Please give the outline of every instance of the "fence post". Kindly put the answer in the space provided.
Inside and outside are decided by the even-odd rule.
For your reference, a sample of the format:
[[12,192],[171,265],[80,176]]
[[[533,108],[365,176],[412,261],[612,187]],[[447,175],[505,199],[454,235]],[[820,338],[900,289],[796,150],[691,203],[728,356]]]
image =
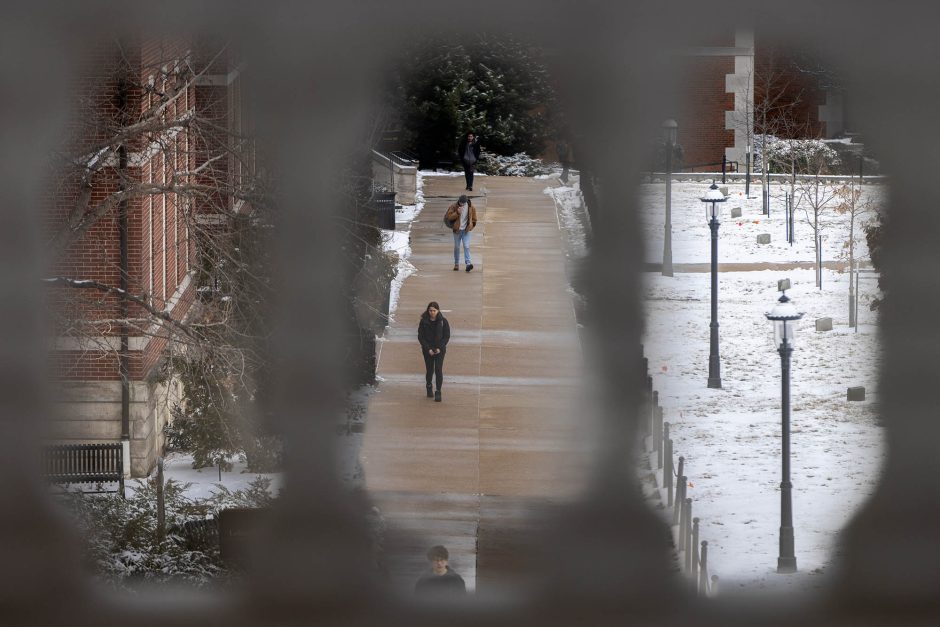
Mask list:
[[699,526],[700,520],[697,516],[692,519],[691,544],[691,572],[693,576],[697,575],[699,568]]
[[723,155],[722,160],[722,183],[725,184],[726,182],[726,169],[727,159],[725,155]]
[[161,456],[157,462],[156,488],[157,508],[157,543],[162,542],[165,538],[165,508],[164,485],[164,460]]
[[684,560],[686,572],[695,573],[692,569],[692,523],[691,519],[692,511],[692,498],[686,498],[685,503],[684,530],[683,528],[684,537],[683,544],[685,552]]
[[[675,499],[679,499],[681,495],[681,483],[680,479],[683,472],[684,462],[684,457],[680,456],[678,463],[678,468],[675,473],[671,473],[676,482],[675,485]],[[670,499],[668,505],[674,505],[676,504],[675,500]],[[673,524],[676,524],[676,518],[674,514],[673,520]],[[670,452],[672,448],[672,442],[670,439]]]
[[699,584],[698,589],[700,597],[708,594],[708,582],[707,555],[708,541],[701,541],[701,556],[699,572]]
[[666,439],[664,443],[665,455],[665,460],[664,467],[662,470],[667,490],[667,505],[672,507],[674,498],[673,466],[672,459],[672,446],[673,444],[671,439]]
[[677,476],[676,497],[674,505],[673,516],[673,525],[681,525],[681,516],[685,495],[685,475]]
[[[663,455],[666,444],[669,440],[669,423],[664,421],[662,430],[659,439],[659,446],[656,447],[656,468],[663,468]],[[657,425],[660,423],[657,419]]]
[[659,457],[658,468],[662,468],[662,460],[663,440],[664,436],[663,432],[664,428],[663,415],[663,411],[661,407],[657,407],[654,417],[654,423],[653,428],[657,439],[654,445],[656,448]]
[[644,429],[647,435],[653,435],[654,429],[656,408],[658,405],[658,392],[652,390],[651,401],[648,406],[648,410],[644,416]]

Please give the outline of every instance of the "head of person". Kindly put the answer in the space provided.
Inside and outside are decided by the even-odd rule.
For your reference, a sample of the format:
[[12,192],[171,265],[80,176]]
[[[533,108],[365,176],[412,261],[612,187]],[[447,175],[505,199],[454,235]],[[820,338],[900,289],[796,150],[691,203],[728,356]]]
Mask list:
[[449,554],[446,548],[440,545],[437,545],[430,548],[427,553],[427,558],[431,565],[432,572],[436,575],[442,575],[446,574],[448,566]]
[[473,142],[475,138],[475,134],[472,132],[468,132],[467,135],[467,139],[468,143],[472,143]]
[[436,319],[440,312],[440,307],[436,301],[431,301],[427,306],[425,313],[425,315],[432,320],[436,320]]
[[458,199],[458,204],[461,205],[468,205],[469,203],[469,199],[467,195],[461,195]]

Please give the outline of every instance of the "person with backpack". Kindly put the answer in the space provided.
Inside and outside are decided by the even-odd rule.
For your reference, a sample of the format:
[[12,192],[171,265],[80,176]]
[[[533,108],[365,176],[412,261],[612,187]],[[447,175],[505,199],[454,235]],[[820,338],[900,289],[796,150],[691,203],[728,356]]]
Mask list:
[[463,247],[465,266],[466,272],[470,272],[473,268],[469,246],[470,242],[470,233],[477,224],[477,215],[470,199],[465,195],[461,195],[456,203],[449,206],[445,214],[445,224],[452,229],[454,236],[454,271],[459,271],[459,255],[461,243]]
[[[433,397],[436,402],[442,402],[441,392],[443,377],[443,363],[446,353],[447,344],[450,338],[450,328],[449,323],[440,311],[440,307],[437,302],[433,301],[427,305],[425,312],[421,316],[418,328],[418,338],[421,348],[426,368],[426,391],[428,399]],[[436,378],[436,390],[432,393],[432,376]]]
[[473,132],[468,132],[465,138],[461,140],[458,149],[458,155],[464,168],[466,184],[466,191],[472,191],[475,165],[480,157],[480,151],[479,138],[475,136]]

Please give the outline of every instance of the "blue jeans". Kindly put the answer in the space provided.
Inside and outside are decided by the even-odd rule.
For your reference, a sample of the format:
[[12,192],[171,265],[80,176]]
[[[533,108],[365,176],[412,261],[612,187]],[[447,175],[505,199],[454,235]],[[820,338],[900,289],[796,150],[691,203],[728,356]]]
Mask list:
[[463,230],[459,230],[453,234],[454,240],[454,264],[458,266],[459,260],[460,243],[463,244],[464,257],[466,265],[472,265],[469,246],[470,238],[470,232]]

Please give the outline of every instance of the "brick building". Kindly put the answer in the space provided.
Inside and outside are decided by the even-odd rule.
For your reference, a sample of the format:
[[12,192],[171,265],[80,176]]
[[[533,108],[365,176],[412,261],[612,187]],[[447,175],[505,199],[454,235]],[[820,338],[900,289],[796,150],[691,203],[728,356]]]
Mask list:
[[[753,145],[753,135],[766,127],[771,134],[810,137],[836,137],[845,131],[842,92],[830,88],[809,68],[802,68],[781,48],[744,29],[721,35],[701,46],[688,48],[682,65],[682,101],[675,116],[679,125],[678,142],[683,148],[683,163],[686,170],[714,171],[724,158],[738,163],[743,171],[748,144]],[[792,103],[787,112],[788,120],[782,124],[780,110],[769,101]],[[769,119],[765,124],[761,123],[761,113],[767,109]]]
[[101,42],[83,62],[73,84],[71,135],[63,149],[66,165],[56,169],[46,212],[46,227],[50,235],[49,295],[52,302],[51,367],[59,392],[48,438],[60,442],[124,441],[126,471],[133,476],[147,475],[164,446],[163,429],[180,392],[178,382],[161,367],[166,353],[175,348],[174,332],[194,306],[199,278],[198,232],[225,227],[226,215],[242,209],[231,192],[248,166],[232,149],[232,140],[242,129],[240,76],[231,58],[225,54],[202,55],[190,41],[150,39],[139,42]]

